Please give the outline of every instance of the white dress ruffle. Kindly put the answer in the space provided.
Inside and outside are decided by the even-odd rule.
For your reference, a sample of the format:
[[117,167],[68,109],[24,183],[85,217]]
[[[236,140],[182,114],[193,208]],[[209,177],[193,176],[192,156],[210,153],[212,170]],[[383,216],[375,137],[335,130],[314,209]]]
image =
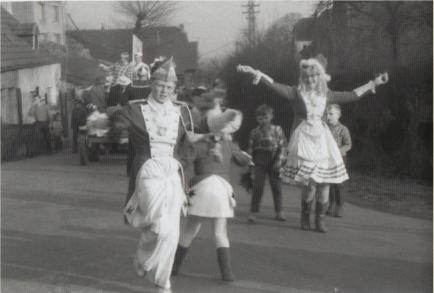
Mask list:
[[236,202],[233,196],[233,188],[227,181],[220,176],[216,175],[211,175],[192,186],[189,192],[189,201],[188,214],[190,215],[211,218],[230,218],[234,217],[234,207],[236,206]]

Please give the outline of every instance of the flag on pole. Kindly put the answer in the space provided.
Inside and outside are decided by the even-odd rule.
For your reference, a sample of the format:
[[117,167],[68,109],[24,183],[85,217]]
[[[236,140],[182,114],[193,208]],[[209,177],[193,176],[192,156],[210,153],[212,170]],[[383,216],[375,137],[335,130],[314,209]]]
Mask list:
[[133,33],[132,44],[132,56],[136,55],[135,54],[135,53],[139,53],[143,54],[143,45],[141,40],[134,34]]

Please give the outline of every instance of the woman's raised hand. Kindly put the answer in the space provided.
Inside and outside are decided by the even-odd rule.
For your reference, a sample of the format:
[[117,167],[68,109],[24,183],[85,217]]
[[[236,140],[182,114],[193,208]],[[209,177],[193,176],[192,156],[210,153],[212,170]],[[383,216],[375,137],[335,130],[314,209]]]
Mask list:
[[375,85],[376,86],[377,86],[387,83],[389,80],[388,73],[386,72],[384,73],[382,73],[377,76],[374,81]]
[[237,65],[236,69],[237,71],[237,72],[250,74],[250,75],[254,76],[256,74],[256,70],[250,66],[246,65]]

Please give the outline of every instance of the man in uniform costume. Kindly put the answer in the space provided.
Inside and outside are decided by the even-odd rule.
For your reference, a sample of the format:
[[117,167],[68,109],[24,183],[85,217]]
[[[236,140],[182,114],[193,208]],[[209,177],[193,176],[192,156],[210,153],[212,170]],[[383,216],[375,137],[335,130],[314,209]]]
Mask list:
[[[124,211],[124,215],[130,225],[140,230],[141,234],[134,261],[135,272],[140,276],[145,276],[155,284],[160,292],[171,292],[170,275],[179,236],[179,224],[181,211],[186,199],[180,173],[181,165],[175,157],[177,153],[177,148],[185,142],[188,137],[192,136],[193,121],[187,107],[183,103],[173,102],[172,97],[175,93],[177,78],[173,59],[157,62],[151,71],[151,92],[146,100],[139,100],[133,101],[114,114],[115,127],[119,129],[128,129],[130,141],[134,148],[135,154],[131,168],[131,173],[127,201]],[[195,129],[206,128],[205,123],[198,123]]]

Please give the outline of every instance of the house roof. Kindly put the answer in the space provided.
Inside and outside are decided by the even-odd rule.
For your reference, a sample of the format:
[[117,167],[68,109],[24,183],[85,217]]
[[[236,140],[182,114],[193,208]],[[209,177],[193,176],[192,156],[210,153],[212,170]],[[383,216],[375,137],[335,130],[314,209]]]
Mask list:
[[[197,42],[189,42],[185,33],[180,27],[166,26],[168,27],[159,27],[151,28],[138,36],[143,41],[143,59],[147,64],[152,63],[155,58],[159,56],[173,56],[177,65],[178,72],[182,72],[189,69],[196,69],[198,57],[198,46]],[[131,54],[133,29],[115,29],[113,30],[90,30],[68,31],[67,36],[81,43],[87,48],[89,48],[91,55],[95,58],[115,62],[120,59],[120,54],[125,51]]]
[[66,72],[66,81],[75,85],[88,86],[94,84],[97,77],[105,76],[104,71],[99,67],[99,63],[95,60],[82,57],[75,53],[69,53],[65,58],[63,64],[62,72]]
[[293,34],[294,32],[294,37],[296,41],[311,41],[313,38],[314,34],[315,22],[314,18],[302,18],[294,25]]
[[13,27],[19,24],[17,20],[5,10],[1,7],[1,72],[10,71],[25,68],[30,68],[45,65],[59,63],[44,50],[34,51],[31,46],[22,39],[16,36],[11,27]]

